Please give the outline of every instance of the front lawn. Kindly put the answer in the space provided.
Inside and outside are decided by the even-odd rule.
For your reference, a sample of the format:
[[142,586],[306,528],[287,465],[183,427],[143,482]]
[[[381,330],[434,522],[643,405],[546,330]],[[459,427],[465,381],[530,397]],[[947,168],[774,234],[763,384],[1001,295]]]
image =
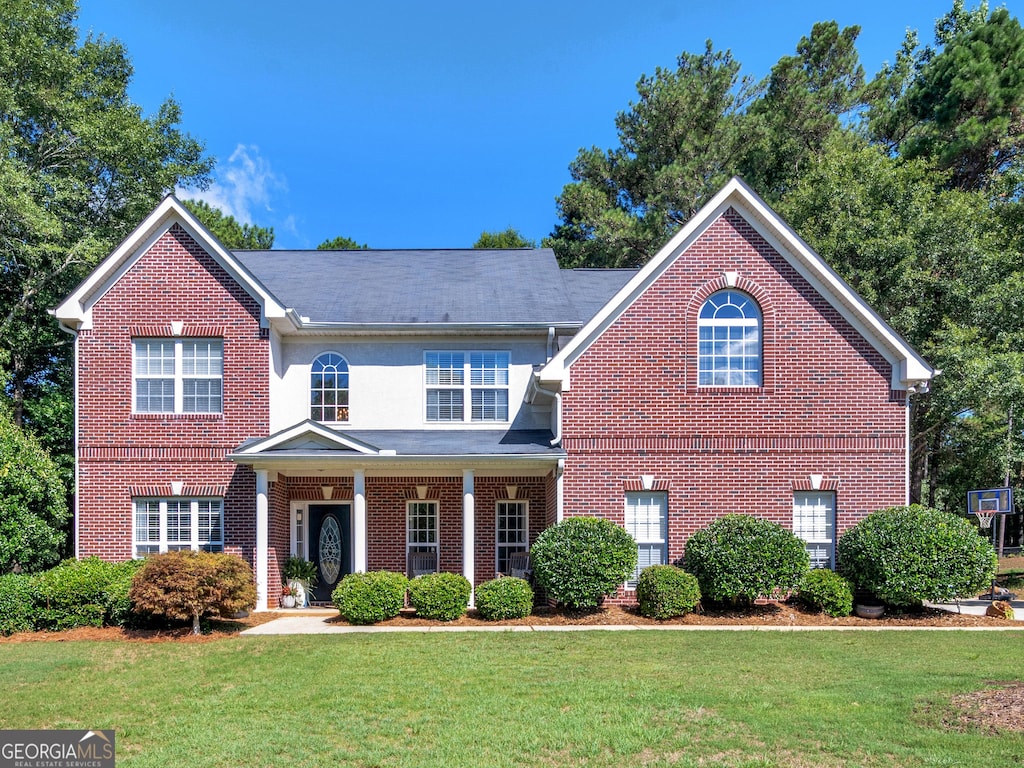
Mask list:
[[1024,761],[1024,731],[990,734],[977,729],[955,730],[945,727],[952,695],[985,688],[988,681],[1024,680],[1024,632],[586,632],[554,633],[397,634],[234,638],[200,643],[66,642],[0,644],[0,728],[115,728],[119,766],[466,766],[838,766],[1020,766]]

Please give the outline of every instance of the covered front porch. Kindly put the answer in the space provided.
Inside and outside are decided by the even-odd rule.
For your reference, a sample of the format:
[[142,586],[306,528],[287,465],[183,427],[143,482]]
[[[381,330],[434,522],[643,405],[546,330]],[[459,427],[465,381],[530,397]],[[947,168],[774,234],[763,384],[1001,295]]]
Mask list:
[[551,434],[543,431],[486,431],[482,430],[341,432],[314,422],[304,422],[274,436],[244,444],[228,458],[253,468],[257,477],[255,493],[257,610],[277,608],[281,589],[281,568],[290,554],[316,563],[319,584],[312,597],[315,602],[329,603],[332,590],[346,573],[386,569],[413,575],[438,570],[463,574],[473,587],[502,573],[509,573],[509,556],[526,551],[540,532],[560,518],[562,449],[550,446]]

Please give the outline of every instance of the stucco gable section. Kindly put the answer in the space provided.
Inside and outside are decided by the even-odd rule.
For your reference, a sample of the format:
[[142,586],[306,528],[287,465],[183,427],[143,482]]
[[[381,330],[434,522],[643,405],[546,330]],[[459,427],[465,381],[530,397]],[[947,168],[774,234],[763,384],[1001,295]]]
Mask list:
[[52,313],[64,327],[77,331],[90,328],[92,323],[92,308],[173,226],[179,226],[209,254],[211,258],[259,304],[261,312],[261,324],[267,326],[271,319],[286,317],[285,309],[264,285],[191,214],[173,195],[169,195],[154,210],[116,249],[93,270],[90,274]]
[[[731,209],[744,219],[799,274],[892,366],[891,387],[895,389],[924,389],[936,373],[854,290],[755,193],[739,178],[734,177],[631,279],[627,282],[539,372],[538,377],[542,384],[569,390],[572,365],[671,267],[673,263],[704,235],[711,226]],[[730,283],[730,273],[723,269],[723,286]]]

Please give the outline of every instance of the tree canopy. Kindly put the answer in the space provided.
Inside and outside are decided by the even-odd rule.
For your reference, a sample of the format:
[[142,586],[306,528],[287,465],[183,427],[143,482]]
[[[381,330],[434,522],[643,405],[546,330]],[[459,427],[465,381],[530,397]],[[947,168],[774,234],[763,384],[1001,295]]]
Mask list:
[[8,0],[0,8],[0,115],[0,363],[7,372],[15,422],[25,421],[27,400],[46,396],[49,387],[62,384],[59,371],[69,368],[70,342],[45,312],[62,300],[95,264],[135,227],[166,193],[179,186],[206,185],[212,165],[201,143],[180,129],[181,110],[173,99],[166,100],[152,117],[146,117],[127,95],[133,69],[123,46],[116,40],[89,36],[80,41],[76,26],[77,6],[75,0]]
[[966,488],[1001,484],[1008,468],[1020,479],[1024,433],[1007,429],[1008,412],[1024,413],[1024,222],[1022,156],[1024,140],[1024,30],[1006,9],[968,8],[956,0],[949,13],[936,22],[934,43],[925,47],[909,32],[892,62],[867,80],[855,47],[860,28],[820,22],[759,82],[741,75],[740,63],[708,42],[703,52],[680,54],[676,67],[640,77],[636,100],[614,119],[620,144],[612,149],[582,148],[570,166],[572,180],[557,199],[559,222],[544,243],[554,248],[563,266],[633,266],[643,264],[732,175],[741,175],[941,373],[927,395],[912,397],[912,495],[931,504],[960,509]]
[[360,244],[356,241],[350,238],[343,236],[336,236],[336,237],[328,239],[320,243],[317,247],[318,250],[364,250],[369,248],[366,244]]
[[255,225],[239,223],[233,216],[229,215],[201,200],[184,200],[183,205],[195,215],[206,228],[227,248],[233,250],[266,250],[273,248],[274,238],[273,228],[266,228]]
[[475,249],[503,249],[536,248],[538,243],[523,236],[519,231],[511,226],[502,231],[496,232],[483,231],[473,247]]
[[64,551],[66,540],[64,528],[70,518],[63,479],[59,470],[39,443],[29,434],[13,423],[7,408],[3,406],[0,410],[0,575],[14,570],[37,571],[56,564]]

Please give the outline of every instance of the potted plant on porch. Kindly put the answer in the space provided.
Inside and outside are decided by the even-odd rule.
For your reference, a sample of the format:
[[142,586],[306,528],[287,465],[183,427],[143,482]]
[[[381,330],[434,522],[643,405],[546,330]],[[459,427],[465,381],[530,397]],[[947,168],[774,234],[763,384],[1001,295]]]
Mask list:
[[296,605],[297,589],[289,584],[284,584],[282,588],[281,607],[286,608],[294,608]]
[[317,568],[314,563],[298,556],[291,556],[285,561],[282,571],[283,580],[287,585],[295,590],[295,604],[301,607],[308,605],[310,592],[317,584]]

